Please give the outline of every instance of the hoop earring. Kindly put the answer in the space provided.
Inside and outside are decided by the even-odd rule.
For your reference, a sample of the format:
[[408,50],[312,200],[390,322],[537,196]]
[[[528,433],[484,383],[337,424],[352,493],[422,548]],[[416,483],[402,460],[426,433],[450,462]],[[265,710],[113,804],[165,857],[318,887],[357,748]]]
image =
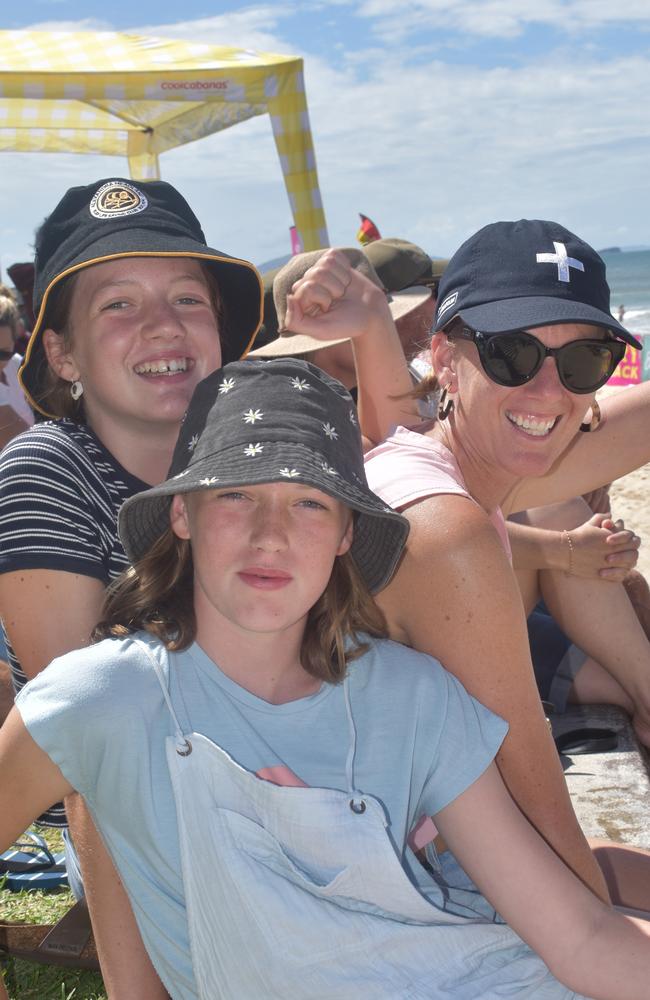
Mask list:
[[586,433],[595,431],[601,422],[602,416],[598,402],[594,399],[591,405],[592,416],[590,422],[583,422],[580,426],[580,431]]
[[70,388],[70,394],[73,400],[76,401],[83,395],[84,390],[82,382],[80,380],[76,380],[71,383]]
[[449,384],[443,388],[439,401],[438,412],[438,419],[442,421],[446,420],[454,408],[454,402],[449,393],[450,388],[450,384]]

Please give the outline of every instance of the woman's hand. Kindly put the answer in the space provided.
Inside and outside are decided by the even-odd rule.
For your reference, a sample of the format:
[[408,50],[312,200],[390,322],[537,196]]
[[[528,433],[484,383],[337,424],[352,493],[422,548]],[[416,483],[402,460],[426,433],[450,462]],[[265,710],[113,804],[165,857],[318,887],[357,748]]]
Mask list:
[[632,530],[626,529],[623,520],[613,521],[609,514],[595,514],[582,525],[561,533],[561,543],[564,550],[564,570],[577,577],[592,578],[596,577],[613,582],[620,583],[638,561],[638,552],[641,540]]
[[296,333],[304,334],[326,341],[342,338],[354,339],[386,323],[392,325],[392,319],[385,294],[381,288],[353,266],[344,249],[331,249],[325,252],[292,287],[287,299],[285,327]]

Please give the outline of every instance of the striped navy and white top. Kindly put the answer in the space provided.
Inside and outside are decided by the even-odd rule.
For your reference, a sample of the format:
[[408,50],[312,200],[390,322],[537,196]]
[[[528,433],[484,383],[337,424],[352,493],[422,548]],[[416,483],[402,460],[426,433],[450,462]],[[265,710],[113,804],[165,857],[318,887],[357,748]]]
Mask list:
[[[122,503],[133,494],[147,488],[146,484],[125,470],[87,426],[65,419],[38,424],[13,439],[0,455],[0,573],[29,569],[59,570],[96,578],[106,584],[129,565],[117,533],[117,514]],[[15,690],[21,690],[27,679],[7,640],[7,648]],[[50,825],[66,825],[62,806],[57,806],[39,820]],[[45,628],[34,609],[34,628]]]

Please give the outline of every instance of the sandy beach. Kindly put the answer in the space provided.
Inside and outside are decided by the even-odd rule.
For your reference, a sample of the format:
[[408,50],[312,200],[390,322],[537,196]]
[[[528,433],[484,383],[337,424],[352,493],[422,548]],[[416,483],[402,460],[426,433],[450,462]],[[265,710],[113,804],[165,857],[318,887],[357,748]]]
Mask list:
[[[650,463],[638,469],[613,483],[610,492],[612,512],[615,518],[622,518],[628,527],[634,530],[642,539],[642,543],[637,567],[650,582]],[[622,391],[627,391],[625,387],[608,387],[598,393],[599,397]]]
[[613,483],[610,493],[614,518],[623,518],[627,526],[633,529],[642,539],[638,565],[638,569],[650,580],[650,463]]

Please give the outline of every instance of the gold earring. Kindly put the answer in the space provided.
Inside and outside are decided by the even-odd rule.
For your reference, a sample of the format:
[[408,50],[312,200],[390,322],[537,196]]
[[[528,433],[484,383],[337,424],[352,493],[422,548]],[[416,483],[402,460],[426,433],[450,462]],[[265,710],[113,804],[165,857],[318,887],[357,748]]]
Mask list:
[[592,432],[596,430],[600,423],[602,418],[600,408],[598,402],[594,399],[591,405],[591,410],[592,416],[590,422],[583,422],[580,426],[580,431],[585,432]]

